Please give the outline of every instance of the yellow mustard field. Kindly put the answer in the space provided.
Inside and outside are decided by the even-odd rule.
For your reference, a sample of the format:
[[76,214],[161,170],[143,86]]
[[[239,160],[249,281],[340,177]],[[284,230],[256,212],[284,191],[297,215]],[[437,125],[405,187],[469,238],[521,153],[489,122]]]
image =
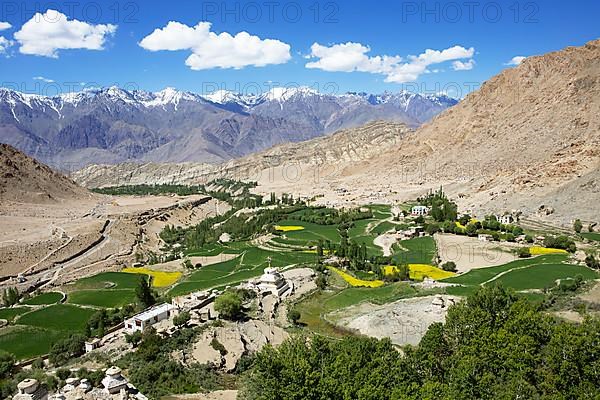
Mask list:
[[351,275],[337,268],[330,266],[327,268],[336,273],[340,276],[349,284],[354,287],[364,287],[375,288],[383,286],[384,282],[380,280],[375,280],[371,281],[358,279]]
[[273,228],[275,228],[275,230],[284,232],[297,231],[304,230],[304,227],[302,226],[285,226],[277,225]]
[[152,277],[152,287],[165,287],[173,285],[181,276],[183,274],[180,272],[169,272],[152,270],[147,268],[136,268],[130,267],[122,270],[122,272],[129,273],[138,274],[142,274],[147,275]]
[[[431,265],[425,264],[409,264],[409,275],[411,279],[416,280],[422,280],[426,277],[436,280],[446,279],[455,275],[455,273],[446,271]],[[394,274],[397,270],[397,266],[384,266],[384,274],[389,275]]]
[[530,254],[534,255],[538,255],[559,254],[565,254],[569,253],[567,251],[562,249],[548,248],[543,247],[539,246],[533,246],[528,250],[530,250]]

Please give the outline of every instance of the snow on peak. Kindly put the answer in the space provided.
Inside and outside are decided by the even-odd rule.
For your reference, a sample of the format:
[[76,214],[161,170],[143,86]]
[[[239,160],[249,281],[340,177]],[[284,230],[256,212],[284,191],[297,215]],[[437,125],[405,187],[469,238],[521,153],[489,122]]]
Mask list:
[[273,101],[285,102],[298,95],[304,96],[319,95],[319,92],[311,88],[307,87],[274,87],[267,92],[263,96],[266,100]]

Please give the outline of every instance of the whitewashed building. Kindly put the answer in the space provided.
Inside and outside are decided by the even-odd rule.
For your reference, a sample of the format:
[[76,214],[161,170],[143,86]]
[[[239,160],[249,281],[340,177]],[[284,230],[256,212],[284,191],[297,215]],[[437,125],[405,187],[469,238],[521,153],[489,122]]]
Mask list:
[[261,293],[270,293],[279,297],[283,296],[291,288],[283,276],[277,268],[266,268],[263,275],[260,277],[258,287]]
[[152,307],[130,318],[125,321],[125,330],[129,333],[133,333],[137,331],[142,332],[148,327],[153,325],[163,320],[168,319],[172,316],[176,307],[168,302]]
[[413,206],[411,210],[411,214],[414,216],[423,216],[428,214],[430,210],[429,207],[420,205],[416,206]]

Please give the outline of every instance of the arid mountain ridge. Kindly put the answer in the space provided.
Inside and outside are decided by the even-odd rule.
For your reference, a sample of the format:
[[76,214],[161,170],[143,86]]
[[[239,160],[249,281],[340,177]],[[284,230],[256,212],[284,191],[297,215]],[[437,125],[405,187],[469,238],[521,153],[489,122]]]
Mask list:
[[4,205],[10,202],[39,204],[54,203],[74,200],[89,199],[92,195],[85,189],[70,179],[7,144],[0,144],[0,200]]

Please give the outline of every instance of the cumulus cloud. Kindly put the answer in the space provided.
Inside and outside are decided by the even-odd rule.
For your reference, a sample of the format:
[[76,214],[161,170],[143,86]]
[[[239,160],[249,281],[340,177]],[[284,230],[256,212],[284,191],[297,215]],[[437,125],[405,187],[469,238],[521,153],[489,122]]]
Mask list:
[[511,66],[517,66],[521,64],[526,58],[525,56],[516,56],[511,59],[511,60],[504,64],[504,65]]
[[0,31],[6,30],[11,28],[13,26],[10,23],[6,22],[1,22],[0,20]]
[[[475,52],[474,48],[467,49],[461,46],[455,46],[441,51],[429,49],[417,56],[408,56],[406,60],[397,55],[392,56],[386,55],[369,57],[368,53],[372,50],[368,46],[358,43],[348,42],[343,44],[335,44],[327,47],[315,42],[311,47],[310,58],[315,60],[307,63],[306,68],[320,69],[327,71],[351,72],[355,71],[386,75],[385,82],[403,83],[415,81],[422,73],[432,72],[427,68],[432,65],[454,60],[471,59]],[[463,67],[469,65],[471,70],[475,63],[473,59],[465,63],[461,63]]]
[[47,83],[54,83],[55,81],[51,79],[43,77],[44,76],[36,76],[32,78],[35,80],[41,81]]
[[201,70],[215,68],[229,68],[240,69],[247,66],[255,66],[260,67],[272,64],[281,64],[286,62],[291,58],[290,51],[290,45],[275,39],[263,39],[245,32],[238,33],[234,36],[226,32],[218,34],[210,31],[211,23],[202,21],[193,27],[171,20],[164,28],[156,29],[150,34],[142,39],[139,44],[143,48],[150,51],[173,51],[188,50],[192,52],[185,62],[192,70]]
[[474,68],[475,64],[475,60],[471,59],[465,62],[457,60],[452,63],[452,68],[456,71],[466,71],[471,70]]
[[68,20],[67,16],[55,10],[49,9],[43,14],[37,13],[28,21],[13,35],[20,45],[19,51],[23,54],[35,55],[58,58],[58,50],[69,49],[103,50],[107,37],[114,34],[117,28],[114,24],[91,24],[76,20]]

